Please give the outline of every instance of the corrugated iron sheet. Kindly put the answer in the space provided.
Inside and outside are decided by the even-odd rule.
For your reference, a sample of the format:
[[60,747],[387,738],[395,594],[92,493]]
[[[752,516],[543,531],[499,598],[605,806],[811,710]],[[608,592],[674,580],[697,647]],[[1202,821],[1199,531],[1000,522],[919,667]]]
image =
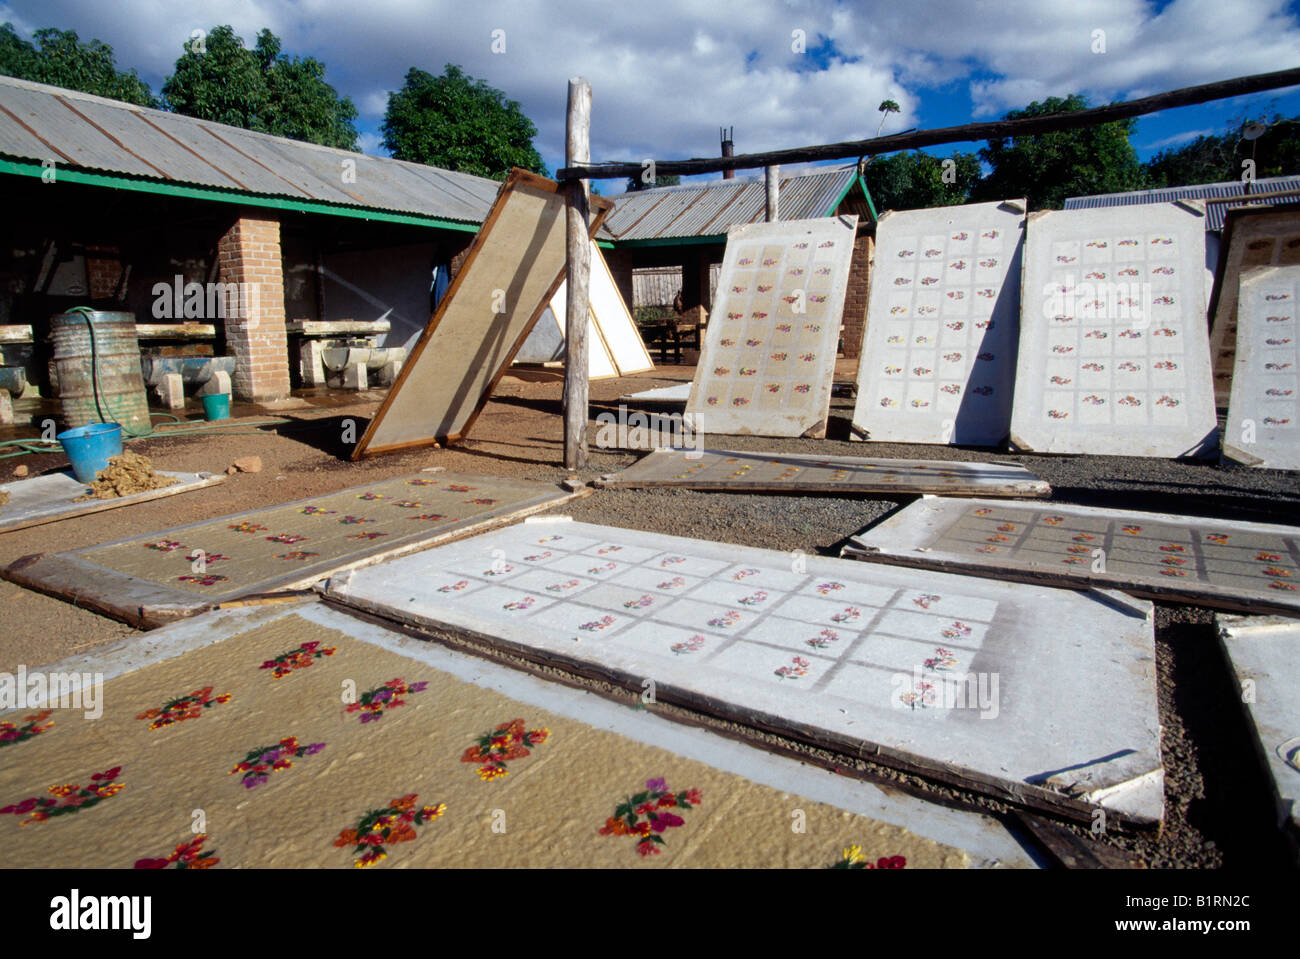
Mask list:
[[[733,226],[762,221],[765,213],[766,197],[764,179],[751,177],[682,186],[659,188],[613,196],[615,207],[604,223],[612,237],[622,240],[655,239],[723,235]],[[845,191],[855,175],[856,166],[851,165],[780,178],[780,215],[782,219],[801,219],[825,216]]]
[[[0,155],[39,162],[51,159],[93,171],[142,177],[169,183],[237,190],[250,193],[355,206],[475,223],[483,222],[501,184],[494,180],[280,138],[30,82],[0,76]],[[344,182],[345,160],[355,164],[355,182]]]
[[[1111,207],[1173,202],[1180,199],[1205,199],[1243,196],[1245,186],[1240,180],[1229,181],[1089,196],[1067,198],[1064,203],[1065,210]],[[1300,176],[1256,179],[1252,185],[1250,195],[1273,193],[1300,189]],[[1206,230],[1219,231],[1223,229],[1227,209],[1240,204],[1207,203]],[[1251,205],[1271,205],[1275,202],[1296,202],[1295,197],[1272,200],[1262,196],[1258,201],[1252,199]]]

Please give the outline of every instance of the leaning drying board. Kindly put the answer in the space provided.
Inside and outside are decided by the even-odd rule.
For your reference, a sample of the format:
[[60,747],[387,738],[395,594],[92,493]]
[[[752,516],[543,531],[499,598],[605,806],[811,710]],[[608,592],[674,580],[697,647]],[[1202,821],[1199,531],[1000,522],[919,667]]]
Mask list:
[[[588,329],[589,379],[629,375],[654,369],[653,363],[597,243],[593,241],[589,244],[591,269],[589,324]],[[545,363],[565,360],[565,323],[567,300],[567,281],[563,281],[516,356],[515,363]]]
[[204,488],[224,482],[226,476],[218,474],[159,471],[159,475],[177,478],[177,482],[169,486],[105,500],[97,499],[78,500],[89,493],[89,486],[78,481],[69,473],[61,472],[0,484],[0,491],[9,494],[9,501],[0,507],[0,532],[16,530]]
[[1116,818],[1152,824],[1162,818],[1163,802],[1151,604],[1125,597],[983,581],[961,576],[910,571],[575,522],[552,516],[330,578],[326,595],[345,605],[427,629],[452,631],[541,663],[601,678],[693,709],[1019,802],[1089,820],[1098,802]]
[[1211,328],[1210,339],[1216,403],[1221,408],[1228,407],[1235,362],[1239,282],[1239,273],[1255,267],[1281,265],[1300,265],[1300,205],[1267,208],[1235,208],[1227,211],[1216,274],[1217,280],[1210,306]]
[[1016,464],[878,459],[765,452],[673,448],[656,450],[620,473],[603,475],[594,485],[604,488],[673,487],[734,492],[780,492],[797,495],[811,491],[848,494],[879,493],[1046,497],[1051,495],[1051,486]]
[[[0,735],[9,727],[0,783],[0,867],[129,868],[142,859],[158,869],[178,864],[177,844],[219,869],[261,867],[311,868],[502,867],[528,868],[827,867],[856,845],[870,863],[904,856],[906,868],[1033,867],[1034,856],[992,815],[942,806],[729,739],[628,707],[630,695],[612,700],[416,638],[314,601],[219,611],[42,667],[46,675],[99,677],[104,689],[91,716],[31,700],[23,711],[0,715]],[[367,811],[387,808],[398,822],[379,846],[353,841]],[[608,826],[615,814],[661,825],[647,835]],[[616,814],[618,805],[642,791],[659,793],[652,807]],[[89,803],[72,788],[49,798],[49,784],[84,783],[101,798]],[[64,808],[41,820],[32,795]],[[207,812],[203,836],[191,833],[191,810]],[[771,828],[772,822],[790,822],[793,809],[807,829]],[[356,684],[359,701],[343,703],[338,690]]]
[[852,438],[884,441],[995,446],[1006,438],[1010,424],[1020,303],[1019,284],[1026,201],[1019,200],[887,213],[879,220],[868,310],[866,340],[860,365]]
[[[502,374],[562,281],[565,262],[565,200],[558,183],[515,168],[505,181],[463,264],[354,451],[352,459],[414,447],[457,442],[468,432]],[[612,205],[598,197],[591,197],[591,229],[594,233]]]
[[1300,529],[1286,526],[1058,504],[1012,503],[978,499],[933,498],[917,501],[850,539],[842,554],[853,559],[1062,586],[1118,588],[1137,595],[1236,610],[1300,613]]
[[1297,305],[1300,301],[1300,266],[1254,268],[1241,273],[1238,302],[1238,321],[1235,333],[1235,370],[1223,445],[1225,454],[1248,465],[1274,469],[1300,470],[1300,376],[1300,336]]
[[1300,850],[1300,672],[1296,652],[1300,647],[1300,621],[1282,617],[1221,615],[1217,617],[1220,642],[1232,669],[1247,717],[1255,735],[1255,744],[1272,781],[1278,824],[1289,836],[1294,851]]
[[857,225],[855,214],[834,217],[742,225],[730,228],[716,295],[686,409],[698,431],[711,433],[824,438],[826,430],[838,340]]
[[140,626],[152,627],[246,596],[307,586],[331,572],[401,554],[499,524],[568,501],[577,495],[547,484],[444,473],[419,473],[259,510],[241,513],[63,553],[22,557],[0,572],[5,579]]
[[1204,208],[1197,201],[1118,208],[1036,212],[1028,218],[1019,349],[1011,441],[1021,449],[1042,452],[1172,457],[1209,454],[1217,448],[1217,425],[1205,319]]

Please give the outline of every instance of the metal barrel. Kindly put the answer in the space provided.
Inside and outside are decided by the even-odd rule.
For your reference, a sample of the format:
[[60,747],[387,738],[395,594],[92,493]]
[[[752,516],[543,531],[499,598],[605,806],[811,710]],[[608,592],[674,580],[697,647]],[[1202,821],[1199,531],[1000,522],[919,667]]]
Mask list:
[[120,423],[125,434],[138,436],[151,433],[152,429],[141,368],[141,360],[133,314],[123,312],[76,311],[52,316],[51,335],[62,415],[67,429],[100,422]]

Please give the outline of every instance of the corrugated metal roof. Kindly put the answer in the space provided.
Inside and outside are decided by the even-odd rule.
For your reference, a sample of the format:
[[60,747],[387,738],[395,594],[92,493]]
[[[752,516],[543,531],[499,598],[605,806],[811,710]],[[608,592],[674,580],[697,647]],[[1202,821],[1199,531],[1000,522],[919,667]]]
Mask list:
[[[762,221],[767,200],[762,176],[644,190],[609,197],[616,205],[603,224],[609,234],[621,241],[723,235],[732,226]],[[856,174],[855,164],[780,178],[780,215],[782,219],[805,219],[825,216],[847,190]]]
[[[1171,202],[1180,199],[1203,199],[1237,197],[1243,195],[1245,187],[1240,180],[1068,198],[1064,201],[1064,210],[1083,209]],[[1271,205],[1275,202],[1295,202],[1295,196],[1274,201],[1264,196],[1255,201],[1254,195],[1300,190],[1300,176],[1288,176],[1256,179],[1251,186],[1252,205]],[[1207,203],[1206,230],[1222,231],[1227,208],[1243,204]]]
[[[297,200],[339,204],[473,223],[483,222],[501,184],[485,178],[300,142],[12,78],[0,76],[0,155],[39,162],[51,159],[88,170],[201,187],[212,187]],[[355,162],[355,182],[343,182],[345,160]]]

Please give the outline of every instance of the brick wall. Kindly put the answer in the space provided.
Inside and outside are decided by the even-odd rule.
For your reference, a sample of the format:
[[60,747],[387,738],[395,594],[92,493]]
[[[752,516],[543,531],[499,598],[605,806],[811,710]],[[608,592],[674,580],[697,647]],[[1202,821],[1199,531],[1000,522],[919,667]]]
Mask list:
[[282,258],[280,243],[280,225],[277,220],[246,217],[239,218],[220,239],[218,247],[220,281],[227,283],[251,284],[249,316],[225,317],[226,353],[237,357],[237,368],[231,383],[235,398],[246,401],[265,402],[286,398],[290,391]]
[[96,300],[112,298],[116,295],[123,271],[119,250],[116,246],[87,246],[85,250],[86,266],[91,299]]
[[865,328],[871,259],[874,254],[874,239],[869,235],[859,235],[855,241],[842,321],[843,326],[842,339],[844,357],[857,358],[861,351]]

